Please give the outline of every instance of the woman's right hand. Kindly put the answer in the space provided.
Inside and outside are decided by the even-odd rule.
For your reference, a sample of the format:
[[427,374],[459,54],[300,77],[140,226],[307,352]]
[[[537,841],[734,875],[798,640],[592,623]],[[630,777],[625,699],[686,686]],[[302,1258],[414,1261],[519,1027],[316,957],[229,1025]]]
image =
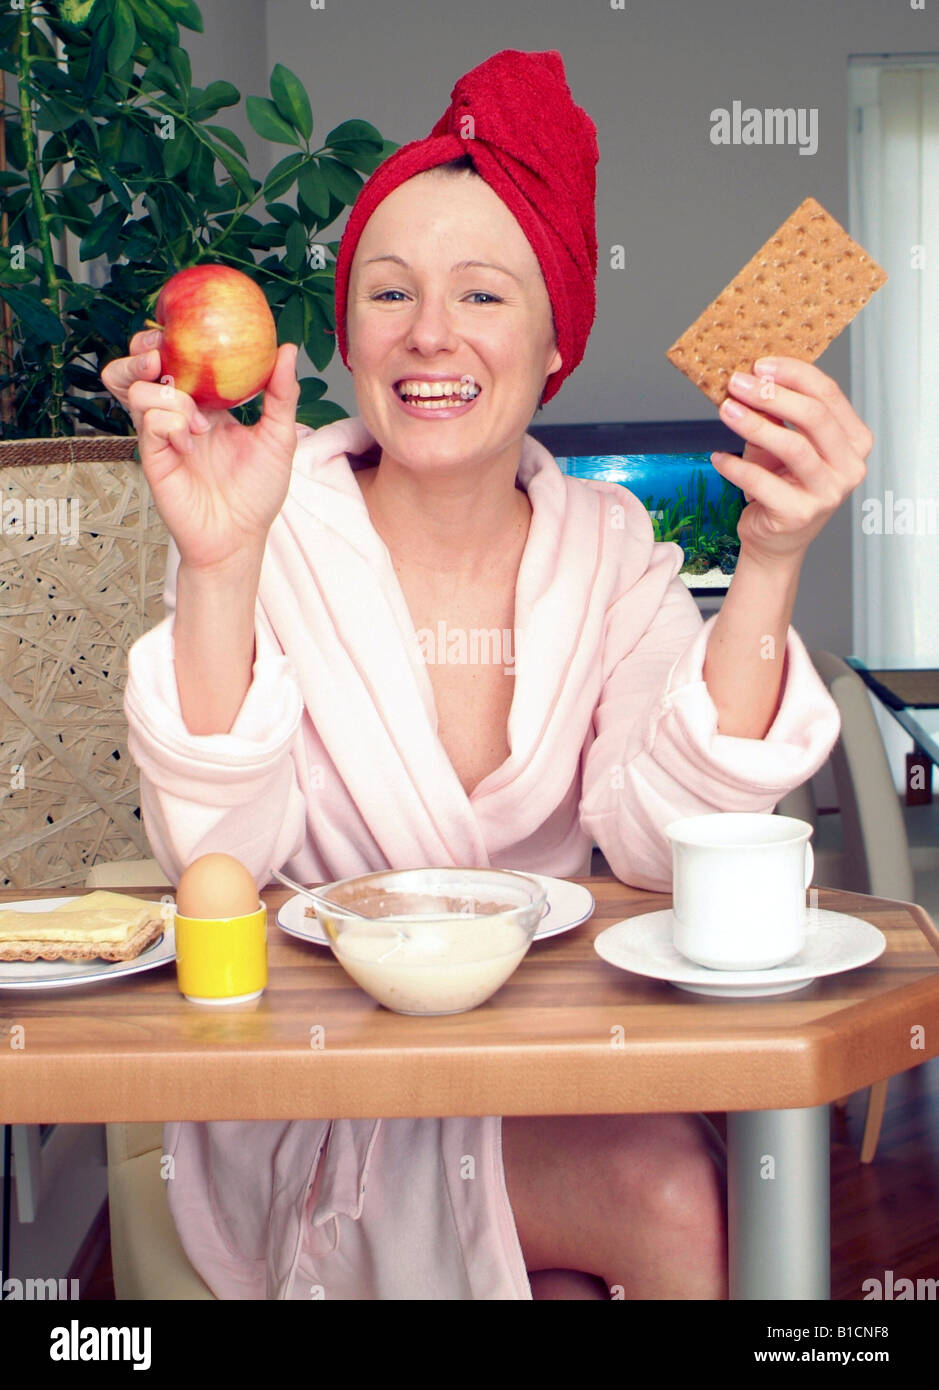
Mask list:
[[286,499],[296,444],[295,416],[300,390],[296,375],[297,347],[286,343],[278,349],[274,372],[265,389],[262,415],[254,426],[241,425],[228,410],[200,410],[188,394],[160,382],[159,330],[136,333],[130,343],[130,356],[109,362],[100,375],[105,388],[130,412],[138,438],[141,461],[157,510],[177,545],[183,565],[202,572],[222,568],[242,554],[261,555],[269,528]]

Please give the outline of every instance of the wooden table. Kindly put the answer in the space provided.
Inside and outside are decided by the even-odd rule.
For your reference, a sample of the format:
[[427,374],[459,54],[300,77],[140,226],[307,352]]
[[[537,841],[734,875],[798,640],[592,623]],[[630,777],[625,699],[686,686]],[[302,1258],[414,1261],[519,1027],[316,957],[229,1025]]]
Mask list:
[[[172,964],[117,983],[39,992],[0,991],[0,1121],[8,1123],[689,1112],[728,1112],[730,1298],[830,1298],[828,1103],[939,1055],[939,932],[921,907],[822,888],[816,906],[868,919],[887,935],[887,951],[875,962],[775,999],[727,1000],[699,996],[615,968],[596,956],[592,940],[611,923],[671,905],[671,896],[630,888],[609,877],[580,878],[597,900],[593,918],[564,935],[535,944],[514,975],[489,1002],[466,1014],[424,1019],[397,1015],[382,1008],[354,984],[326,949],[281,933],[273,919],[290,890],[269,888],[269,986],[260,1001],[221,1009],[189,1005],[179,993]],[[0,892],[0,904],[27,897],[62,896],[62,889],[44,893]],[[158,901],[163,889],[133,891]]]

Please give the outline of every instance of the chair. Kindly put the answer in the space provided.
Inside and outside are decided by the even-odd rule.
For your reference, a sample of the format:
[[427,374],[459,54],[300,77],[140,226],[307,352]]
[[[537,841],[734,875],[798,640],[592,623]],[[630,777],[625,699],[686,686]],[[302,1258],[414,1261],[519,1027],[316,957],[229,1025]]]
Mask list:
[[107,1123],[108,1188],[111,1254],[115,1293],[117,1300],[215,1300],[215,1296],[194,1270],[181,1243],[166,1200],[166,1180],[161,1177],[162,1123]]
[[[809,783],[798,788],[779,803],[775,812],[810,821],[823,838],[816,856],[816,876],[823,884],[878,897],[921,904],[933,918],[939,913],[939,846],[916,845],[916,870],[912,862],[907,827],[914,820],[902,810],[866,685],[856,672],[833,652],[812,651],[811,660],[838,707],[841,717],[841,732],[830,758],[840,806],[840,848],[834,843],[832,818],[818,816]],[[871,1086],[860,1157],[862,1162],[872,1162],[876,1150],[884,1112],[888,1083],[885,1079]],[[847,1096],[835,1104],[844,1109]]]
[[86,888],[173,887],[155,858],[137,860],[123,860],[100,863],[91,868],[86,876],[85,883]]

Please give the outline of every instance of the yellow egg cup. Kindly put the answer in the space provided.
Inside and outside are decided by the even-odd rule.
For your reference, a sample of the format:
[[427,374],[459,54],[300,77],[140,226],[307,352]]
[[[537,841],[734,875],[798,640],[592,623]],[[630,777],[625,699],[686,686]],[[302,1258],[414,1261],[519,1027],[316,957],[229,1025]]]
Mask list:
[[180,991],[190,1002],[220,1005],[247,1002],[260,996],[268,982],[267,949],[267,908],[261,903],[254,912],[236,917],[217,919],[201,919],[174,915],[177,978]]

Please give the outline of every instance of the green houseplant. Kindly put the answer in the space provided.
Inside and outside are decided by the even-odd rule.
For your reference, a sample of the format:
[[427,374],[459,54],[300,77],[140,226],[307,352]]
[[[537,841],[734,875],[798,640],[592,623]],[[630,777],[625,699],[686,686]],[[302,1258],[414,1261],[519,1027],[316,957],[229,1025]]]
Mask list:
[[[316,139],[309,97],[295,74],[279,63],[270,74],[269,96],[247,96],[246,117],[256,133],[281,145],[284,156],[262,181],[252,176],[240,137],[217,122],[218,113],[239,103],[242,94],[227,80],[196,87],[179,30],[202,31],[202,14],[192,0],[16,0],[0,8],[0,564],[0,666],[0,763],[7,771],[0,793],[0,887],[82,886],[96,862],[152,858],[141,819],[137,773],[127,748],[122,699],[130,644],[163,617],[168,538],[136,456],[133,421],[100,382],[100,373],[153,314],[157,292],[177,269],[207,261],[240,268],[259,283],[272,308],[280,340],[301,344],[316,372],[334,355],[334,241],[326,230],[354,200],[365,177],[396,148],[365,120],[348,120]],[[301,380],[298,420],[315,428],[348,413],[325,398],[325,383],[314,375]],[[233,412],[248,425],[261,414],[261,396]],[[90,285],[76,280],[79,262],[93,262]]]
[[[105,363],[126,353],[129,339],[151,315],[160,286],[178,269],[204,261],[235,266],[257,279],[275,315],[279,342],[297,342],[320,371],[334,354],[334,262],[338,241],[323,241],[322,233],[355,198],[366,176],[397,148],[365,120],[345,120],[316,145],[310,100],[299,78],[282,64],[274,65],[269,97],[247,96],[246,117],[259,136],[291,148],[262,181],[251,176],[240,137],[214,120],[220,110],[238,104],[242,94],[227,80],[194,86],[188,57],[180,42],[180,26],[202,33],[203,19],[194,0],[22,0],[22,7],[0,13],[0,67],[16,79],[16,101],[2,100],[4,138],[0,145],[0,295],[5,305],[0,323],[0,398],[5,438],[52,438],[89,431],[127,436],[133,423],[99,382]],[[76,238],[82,262],[106,256],[110,277],[100,286],[76,282],[55,257],[55,241],[67,233]],[[326,382],[310,376],[301,381],[299,422],[316,427],[347,414],[324,398]],[[260,397],[235,412],[244,423],[253,423],[262,409]]]

